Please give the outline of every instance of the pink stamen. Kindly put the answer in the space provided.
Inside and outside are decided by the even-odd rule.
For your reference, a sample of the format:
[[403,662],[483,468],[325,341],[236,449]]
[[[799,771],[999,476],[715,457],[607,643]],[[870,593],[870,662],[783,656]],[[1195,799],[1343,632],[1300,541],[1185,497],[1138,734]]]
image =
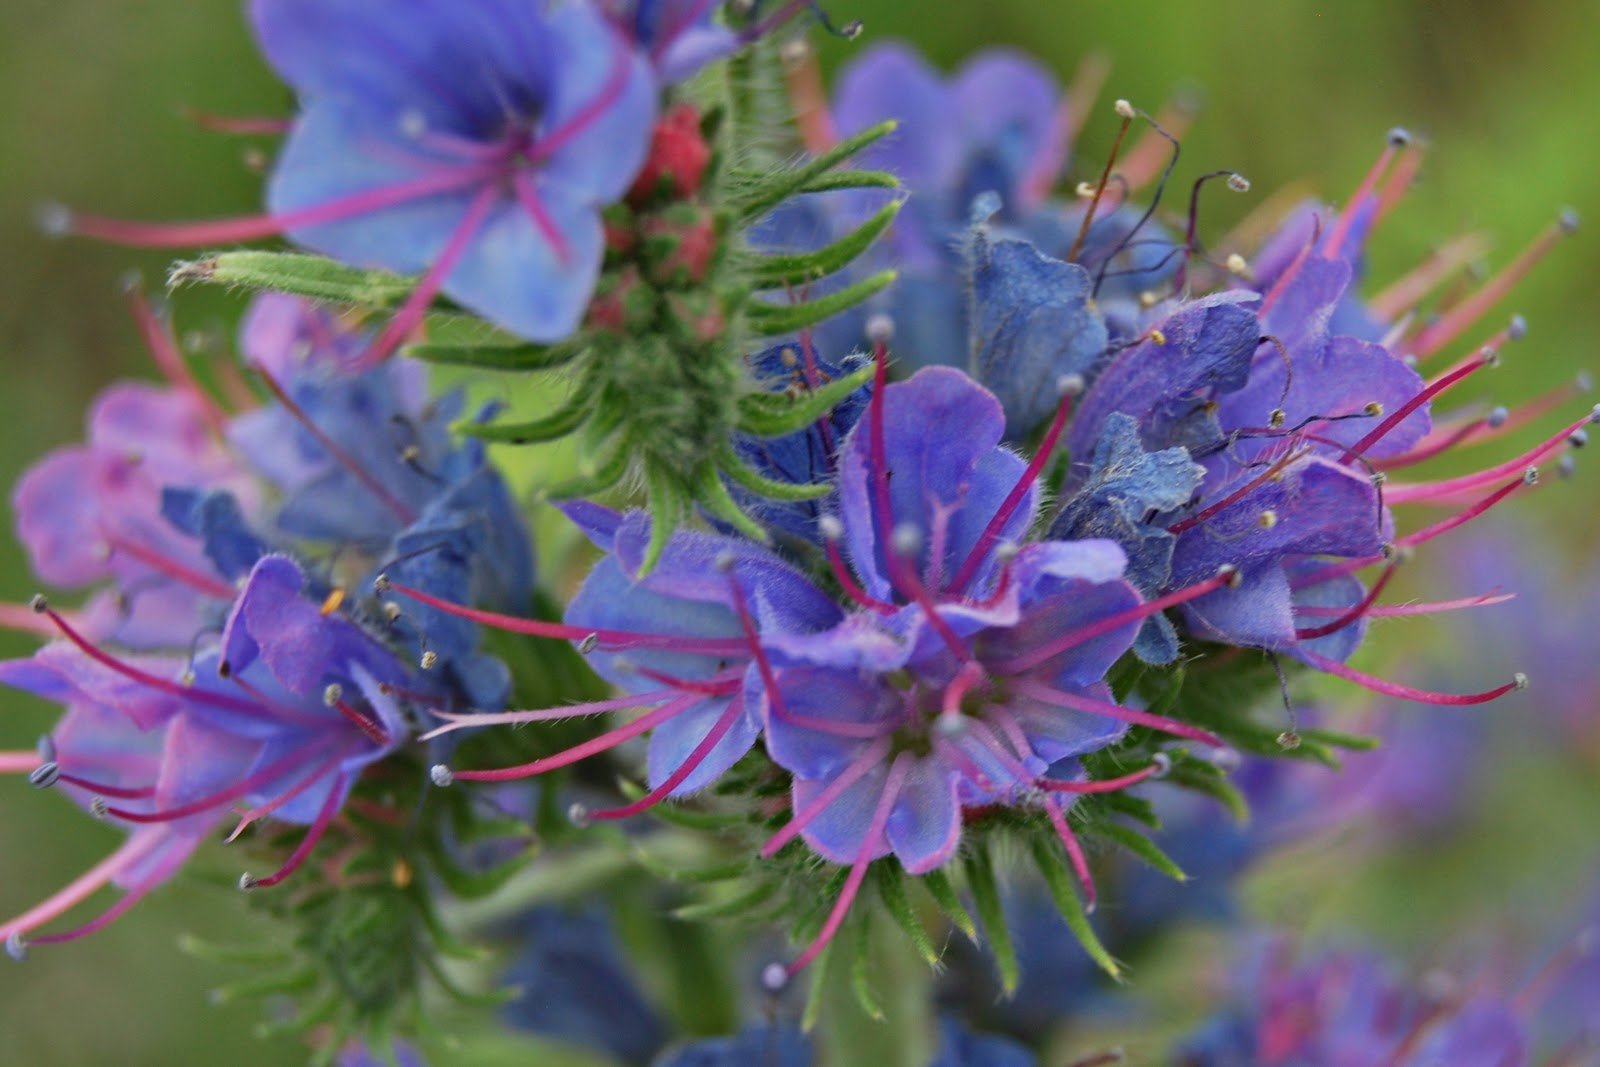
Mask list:
[[749,647],[743,639],[697,639],[610,629],[592,629],[528,619],[474,608],[450,602],[404,584],[385,579],[380,582],[379,591],[391,590],[442,612],[480,624],[515,633],[581,642],[591,638],[618,648],[653,648],[713,656],[739,656],[749,653]]
[[543,203],[531,179],[526,174],[518,173],[512,179],[513,188],[519,202],[544,239],[549,243],[562,265],[570,264],[572,256],[570,245]]
[[1409,190],[1421,168],[1425,157],[1422,146],[1411,142],[1401,153],[1392,172],[1378,193],[1379,206],[1374,225],[1383,220],[1396,207]]
[[1510,292],[1523,277],[1576,227],[1575,216],[1565,214],[1543,232],[1509,264],[1467,298],[1444,314],[1438,321],[1424,328],[1415,339],[1412,350],[1419,358],[1426,358],[1446,346],[1479,319]]
[[220,438],[225,434],[229,417],[212,395],[203,388],[192,372],[182,354],[168,324],[158,316],[139,285],[133,284],[125,288],[129,307],[146,346],[161,373],[178,389],[195,400],[212,431]]
[[1105,717],[1186,738],[1214,747],[1221,747],[1223,743],[1220,738],[1201,728],[1173,719],[1080,694],[1071,693],[1031,679],[1023,678],[1013,683],[1016,692],[1056,706]]
[[29,750],[0,752],[0,774],[30,774],[35,770],[40,767],[42,762],[37,752]]
[[1379,181],[1388,169],[1399,149],[1409,142],[1409,138],[1400,138],[1392,135],[1385,148],[1363,179],[1348,203],[1338,217],[1329,233],[1327,245],[1322,254],[1328,258],[1337,258],[1359,212],[1371,197]]
[[1019,674],[1093,639],[1176,606],[1209,594],[1235,582],[1239,573],[1235,568],[1225,567],[1213,577],[1068,632],[1045,644],[1011,660],[990,666],[1006,674]]
[[58,781],[72,785],[99,796],[130,800],[145,799],[155,796],[156,790],[153,786],[130,788],[114,786],[78,776],[63,771],[59,774]]
[[832,941],[858,892],[871,861],[870,856],[882,839],[887,822],[909,769],[910,754],[902,753],[890,767],[884,788],[840,894],[821,931],[801,955],[785,968],[790,978],[802,970]]
[[347,702],[342,697],[333,702],[333,707],[348,721],[357,727],[368,739],[381,748],[389,744],[390,738],[385,727]]
[[111,533],[106,535],[106,541],[110,548],[142,563],[161,575],[172,579],[208,597],[223,600],[232,600],[237,592],[233,587],[221,579],[190,568],[155,549],[118,534]]
[[1296,654],[1317,669],[1349,681],[1382,695],[1435,705],[1452,706],[1474,705],[1489,702],[1514,690],[1525,688],[1527,679],[1520,674],[1512,681],[1488,691],[1472,694],[1449,694],[1417,689],[1367,674],[1329,657],[1323,656],[1308,649],[1296,649]]
[[651,808],[671,794],[699,767],[727,734],[733,725],[744,712],[743,701],[734,698],[703,738],[679,766],[658,786],[637,800],[621,807],[588,812],[588,818],[603,820],[623,819]]
[[1064,845],[1077,877],[1084,890],[1085,898],[1084,906],[1087,912],[1094,912],[1097,901],[1097,892],[1084,852],[1055,796],[1047,794],[1042,804],[1058,836]]
[[0,942],[23,934],[60,916],[109,883],[124,870],[137,865],[168,841],[167,835],[158,833],[136,833],[129,836],[115,851],[82,875],[30,910],[0,925]]
[[958,721],[961,716],[961,703],[969,692],[988,681],[986,673],[976,659],[966,661],[952,680],[945,688],[942,699],[942,716],[948,721]]
[[535,776],[580,761],[589,756],[609,749],[643,733],[702,702],[705,698],[698,694],[689,694],[666,704],[625,725],[612,730],[557,754],[512,767],[486,770],[452,771],[452,778],[473,781],[506,781]]
[[574,138],[580,135],[618,101],[627,84],[632,65],[633,50],[615,39],[611,64],[605,82],[596,96],[587,102],[561,125],[541,136],[530,148],[527,154],[528,161],[536,164],[548,159],[563,148]]
[[1537,462],[1546,456],[1581,439],[1574,436],[1582,433],[1586,427],[1600,420],[1600,406],[1587,415],[1571,423],[1543,442],[1521,455],[1490,468],[1471,474],[1431,483],[1390,483],[1385,486],[1385,499],[1396,504],[1435,499],[1461,493],[1479,490]]
[[1132,773],[1120,777],[1083,782],[1071,782],[1048,779],[1039,780],[1038,785],[1046,791],[1073,794],[1093,794],[1117,791],[1129,787],[1161,773],[1168,768],[1168,764],[1157,762]]
[[48,637],[55,636],[58,631],[54,624],[29,605],[6,603],[0,603],[0,629]]
[[738,691],[742,684],[743,669],[737,669],[733,671],[720,673],[709,679],[698,680],[685,678],[637,665],[634,670],[640,675],[677,691],[694,692],[715,696],[725,695]]
[[950,592],[961,594],[974,577],[983,560],[1038,478],[1049,460],[1064,430],[1075,399],[1081,392],[1081,379],[1077,388],[1065,390],[1045,435],[1024,471],[982,531],[965,559],[945,588]]
[[1340,463],[1349,463],[1386,435],[1414,412],[1442,393],[1478,371],[1497,362],[1497,355],[1492,351],[1481,352],[1453,370],[1431,381],[1420,391],[1383,419],[1375,428],[1346,450],[1340,459]]
[[256,807],[243,812],[238,823],[225,839],[225,843],[232,843],[252,824],[268,816],[306,792],[312,786],[336,769],[338,765],[349,753],[342,754],[317,766],[299,782],[283,793]]
[[129,822],[144,825],[171,822],[209,811],[246,795],[299,767],[306,760],[303,753],[287,755],[228,788],[173,808],[149,812],[137,812],[114,807],[105,808],[105,814]]
[[409,525],[417,519],[411,509],[394,495],[372,474],[330,436],[320,428],[263,365],[253,363],[252,368],[281,406],[307,431],[338,465],[344,468],[404,525]]
[[1378,460],[1374,465],[1381,470],[1388,471],[1421,464],[1471,440],[1487,439],[1489,434],[1495,427],[1495,420],[1490,416],[1480,416],[1462,424],[1445,427],[1435,424],[1435,431],[1426,436],[1414,449],[1400,456]]
[[684,10],[681,17],[664,28],[658,28],[656,45],[652,49],[652,56],[658,59],[664,48],[706,14],[717,0],[697,0],[692,6]]
[[368,349],[351,364],[352,371],[359,372],[374,367],[390,356],[394,351],[421,323],[429,307],[465,253],[500,196],[500,190],[491,186],[478,191],[443,249],[401,307]]
[[884,419],[887,385],[887,342],[878,338],[873,345],[874,375],[873,392],[868,404],[869,458],[871,469],[871,489],[877,540],[892,586],[895,570],[895,559],[892,547],[893,514],[889,486],[889,473],[887,466]]
[[857,583],[844,562],[836,539],[824,536],[824,547],[831,568],[844,593],[862,607],[882,615],[892,614],[896,610],[895,606],[871,596]]
[[335,779],[315,820],[294,850],[282,866],[272,874],[261,879],[247,878],[241,879],[241,887],[250,889],[269,888],[282,882],[297,870],[310,855],[325,833],[339,809],[346,780],[346,774],[341,774]]
[[227,116],[193,107],[184,107],[183,116],[202,129],[226,134],[251,136],[256,135],[272,136],[288,134],[294,121],[287,118]]
[[1310,448],[1295,448],[1287,452],[1242,486],[1193,515],[1168,527],[1170,533],[1181,534],[1207,521],[1231,506],[1239,502],[1256,489],[1274,479],[1291,464],[1309,454]]
[[763,858],[770,858],[836,801],[845,791],[877,765],[891,752],[892,740],[885,736],[871,741],[818,793],[760,848],[759,855]]
[[1483,234],[1469,233],[1455,239],[1433,252],[1411,271],[1394,282],[1366,303],[1369,311],[1381,322],[1390,322],[1412,309],[1434,289],[1460,270],[1481,257],[1487,251],[1488,243]]
[[181,247],[250,241],[278,235],[286,231],[322,225],[395,207],[417,199],[456,192],[493,179],[499,175],[500,167],[472,166],[445,170],[419,178],[346,196],[318,205],[278,215],[267,215],[178,224],[142,223],[76,213],[69,215],[66,229],[79,235],[120,244],[147,247]]
[[1397,569],[1392,563],[1383,572],[1366,593],[1356,604],[1339,615],[1331,622],[1314,627],[1296,629],[1296,639],[1300,641],[1312,640],[1335,633],[1353,624],[1370,612],[1376,600],[1392,579]]
[[830,110],[819,64],[813,49],[806,47],[797,56],[784,55],[783,73],[793,121],[806,150],[813,155],[820,155],[838,144],[839,135]]
[[1270,290],[1264,296],[1259,306],[1259,315],[1264,317],[1294,282],[1306,261],[1310,258],[1320,239],[1322,220],[1320,215],[1313,215],[1313,231],[1309,240],[1303,247]]
[[[1401,617],[1440,614],[1453,611],[1496,605],[1515,599],[1515,593],[1489,593],[1476,596],[1445,601],[1382,605],[1371,608],[1367,613],[1371,617],[1378,618]],[[1331,615],[1341,610],[1333,607],[1303,607],[1295,609],[1300,615]]]
[[943,617],[923,582],[916,576],[912,561],[893,552],[900,572],[897,584],[911,593],[911,598],[921,609],[932,628],[955,658],[970,666],[975,666],[976,662],[974,653]]
[[[677,687],[598,701],[540,709],[492,713],[453,713],[433,709],[434,716],[447,720],[447,724],[422,735],[420,740],[427,741],[461,729],[562,720],[646,707],[689,695]],[[702,696],[726,695],[738,691],[736,684],[720,691],[690,689],[688,693],[697,693]]]
[[27,943],[35,945],[64,943],[90,935],[108,926],[130,910],[155,886],[151,883],[142,885],[129,890],[107,910],[94,919],[70,930],[27,939]]

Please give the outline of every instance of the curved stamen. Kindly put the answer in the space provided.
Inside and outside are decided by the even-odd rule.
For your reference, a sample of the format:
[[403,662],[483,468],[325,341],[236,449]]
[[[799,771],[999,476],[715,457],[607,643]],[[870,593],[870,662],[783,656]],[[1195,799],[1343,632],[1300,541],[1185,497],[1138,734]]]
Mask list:
[[202,129],[226,134],[250,136],[275,136],[287,134],[293,126],[293,119],[256,116],[232,116],[219,114],[191,106],[185,106],[182,110],[183,117]]
[[1353,624],[1363,617],[1369,614],[1376,600],[1392,579],[1396,571],[1396,566],[1392,564],[1387,567],[1362,598],[1354,605],[1326,624],[1308,628],[1297,628],[1295,634],[1297,641],[1312,640],[1335,633]]
[[350,751],[345,751],[315,767],[291,788],[266,802],[240,814],[240,821],[225,839],[225,843],[232,843],[252,824],[268,816],[302,795],[329,773],[337,769],[340,762],[354,753]]
[[534,183],[527,174],[519,172],[512,177],[512,186],[518,201],[544,239],[552,248],[562,265],[570,264],[572,257],[571,246],[544,204]]
[[557,754],[512,767],[485,770],[449,771],[449,778],[473,781],[507,781],[534,776],[578,762],[587,757],[612,748],[643,733],[704,701],[705,697],[698,694],[689,694],[669,702],[637,719]]
[[1222,747],[1222,740],[1204,729],[1173,719],[1080,694],[1068,692],[1032,679],[1022,678],[1011,683],[1016,692],[1055,706],[1105,717],[1186,738],[1214,747]]
[[1359,212],[1367,202],[1399,150],[1409,144],[1411,138],[1402,131],[1392,131],[1385,148],[1363,179],[1338,217],[1328,235],[1327,244],[1322,254],[1329,258],[1337,258]]
[[626,86],[632,65],[632,50],[617,41],[613,41],[612,59],[607,78],[595,96],[588,101],[559,126],[543,134],[529,147],[527,159],[534,164],[547,160],[563,148],[575,137],[579,136],[617,102]]
[[110,855],[32,909],[0,925],[0,942],[6,941],[53,920],[89,897],[124,871],[141,863],[169,840],[167,835],[159,833],[136,833],[131,835]]
[[1075,262],[1092,224],[1108,183],[1120,149],[1132,124],[1135,113],[1126,101],[1118,100],[1114,108],[1122,120],[1101,174],[1086,208],[1077,234],[1064,259],[1068,262]]
[[204,573],[187,566],[156,549],[117,533],[107,532],[105,536],[107,544],[113,551],[120,552],[147,566],[154,571],[211,598],[229,601],[235,597],[236,590],[224,580]]
[[1486,703],[1514,690],[1526,688],[1527,680],[1525,675],[1517,674],[1512,681],[1485,692],[1469,694],[1450,694],[1418,689],[1376,677],[1359,671],[1333,659],[1300,647],[1294,653],[1316,669],[1352,682],[1379,694],[1429,704],[1447,706],[1464,706]]
[[1600,422],[1600,405],[1588,414],[1570,424],[1525,453],[1495,466],[1471,474],[1437,482],[1412,484],[1388,483],[1385,487],[1385,495],[1392,503],[1404,503],[1430,499],[1479,490],[1537,462],[1553,452],[1569,445],[1577,446],[1583,443],[1582,434],[1586,426]]
[[1436,287],[1456,272],[1479,258],[1487,251],[1488,243],[1483,234],[1469,233],[1457,238],[1430,254],[1422,263],[1367,301],[1367,310],[1380,322],[1390,322],[1415,306]]
[[131,800],[146,799],[154,796],[156,792],[155,786],[138,787],[134,788],[109,785],[62,771],[57,780],[74,786],[99,796]]
[[841,925],[861,885],[871,861],[870,857],[882,838],[891,811],[898,798],[909,767],[910,754],[901,753],[890,767],[884,787],[843,887],[819,934],[801,954],[785,969],[791,978],[802,970],[829,944]]
[[1096,909],[1097,891],[1084,852],[1076,836],[1071,829],[1060,803],[1054,795],[1047,795],[1041,803],[1066,851],[1085,895],[1084,910],[1091,913]]
[[[498,725],[553,721],[589,716],[650,706],[687,695],[683,689],[674,687],[641,694],[632,694],[605,700],[540,709],[494,713],[453,713],[435,709],[431,712],[437,717],[447,720],[447,724],[422,735],[419,740],[427,741],[461,729]],[[702,696],[727,695],[738,690],[736,685],[720,691],[688,687],[688,693],[696,693]]]
[[1038,786],[1046,791],[1073,794],[1093,794],[1117,791],[1126,788],[1163,773],[1170,768],[1170,763],[1157,761],[1137,771],[1120,777],[1082,782],[1073,782],[1050,779],[1042,779],[1037,782]]
[[659,785],[637,800],[621,807],[587,812],[590,819],[611,820],[626,818],[644,811],[665,799],[676,789],[700,766],[727,734],[739,717],[745,713],[742,701],[734,698],[705,736],[671,774]]
[[1347,449],[1340,459],[1340,463],[1348,463],[1384,437],[1402,421],[1434,398],[1479,370],[1495,364],[1499,359],[1492,350],[1481,352],[1450,372],[1437,378],[1383,419],[1373,430]]
[[334,781],[315,820],[289,857],[279,869],[269,876],[258,879],[245,876],[240,879],[240,887],[247,889],[268,888],[279,884],[297,870],[306,860],[324,835],[337,812],[343,799],[343,791],[348,777],[342,772]]
[[1240,501],[1254,490],[1274,479],[1292,463],[1311,453],[1310,447],[1297,447],[1289,450],[1246,483],[1198,512],[1168,527],[1168,531],[1174,534],[1180,534],[1201,524]]
[[762,858],[770,858],[820,815],[851,786],[881,762],[891,752],[892,740],[887,735],[871,741],[816,795],[761,847],[759,854]]
[[114,807],[106,807],[103,814],[128,822],[140,824],[155,824],[175,821],[212,810],[242,797],[289,773],[305,762],[304,753],[292,753],[272,763],[243,780],[222,790],[175,807],[148,812],[140,812]]
[[135,282],[125,287],[129,307],[149,353],[164,377],[196,402],[213,433],[222,438],[226,432],[229,416],[213,396],[201,386],[184,359],[168,323],[158,316],[139,284]]
[[46,761],[42,760],[38,752],[30,750],[24,751],[14,751],[0,752],[0,774],[31,774],[40,768]]

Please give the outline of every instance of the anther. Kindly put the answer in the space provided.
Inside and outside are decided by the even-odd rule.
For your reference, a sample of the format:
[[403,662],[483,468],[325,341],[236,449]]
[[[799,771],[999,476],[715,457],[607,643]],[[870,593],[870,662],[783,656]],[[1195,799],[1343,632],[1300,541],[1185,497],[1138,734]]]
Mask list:
[[1248,263],[1244,256],[1236,252],[1229,255],[1225,261],[1225,267],[1231,274],[1241,277],[1247,277],[1250,272]]
[[1387,137],[1388,144],[1394,148],[1402,148],[1408,146],[1412,141],[1412,136],[1409,131],[1401,127],[1394,127],[1388,132]]
[[1269,416],[1269,427],[1275,429],[1282,428],[1286,421],[1286,414],[1283,409],[1277,408],[1272,411]]
[[343,696],[343,690],[341,685],[337,683],[330,683],[325,688],[323,695],[323,701],[326,707],[334,707],[340,702]]
[[429,771],[429,777],[433,784],[440,788],[446,788],[452,785],[455,779],[453,772],[447,765],[441,763],[432,765]]
[[1583,448],[1588,442],[1588,435],[1586,431],[1582,429],[1578,429],[1569,434],[1567,439],[1572,448]]
[[65,205],[58,202],[46,202],[37,206],[34,213],[34,221],[40,232],[47,236],[54,237],[64,236],[72,232],[74,221],[73,212]]
[[1292,751],[1298,749],[1302,742],[1301,736],[1295,731],[1291,729],[1281,733],[1276,737],[1276,742],[1284,751]]
[[51,760],[40,765],[31,772],[28,777],[29,783],[34,787],[40,789],[47,789],[56,784],[60,777],[60,768],[57,762]]
[[1377,417],[1383,415],[1384,411],[1384,405],[1380,402],[1374,401],[1366,404],[1363,408],[1364,414],[1370,417]]
[[1167,342],[1166,334],[1160,328],[1152,328],[1148,334],[1148,339],[1154,344],[1158,346],[1164,346]]
[[28,957],[28,946],[21,931],[14,931],[5,938],[5,951],[16,962],[25,962]]
[[1160,295],[1154,291],[1150,290],[1145,290],[1140,293],[1138,298],[1141,308],[1148,310],[1156,305],[1160,300]]
[[842,539],[845,531],[842,521],[832,514],[826,514],[819,517],[817,522],[818,532],[824,541],[836,542]]
[[890,315],[883,313],[876,313],[869,317],[865,325],[866,338],[874,344],[890,342],[893,338],[895,330],[894,319]]
[[577,649],[581,655],[589,655],[598,647],[599,637],[597,633],[590,633],[580,640],[577,645]]
[[419,668],[425,671],[431,670],[437,666],[438,660],[438,655],[435,651],[427,650],[422,653],[419,662]]
[[1502,405],[1498,405],[1489,412],[1485,419],[1485,426],[1490,429],[1497,429],[1504,425],[1510,417],[1509,409]]
[[1382,487],[1388,480],[1388,476],[1386,472],[1380,471],[1374,471],[1369,478],[1370,483],[1376,487]]
[[91,799],[89,807],[90,812],[93,817],[98,820],[104,820],[108,818],[108,805],[106,801],[103,797],[96,796]]
[[382,603],[381,610],[386,622],[390,624],[396,623],[401,617],[402,611],[398,604],[392,601],[386,601]]
[[891,533],[891,548],[896,555],[902,557],[911,557],[916,555],[921,549],[923,542],[923,534],[919,527],[910,523],[896,524]]
[[720,573],[727,574],[732,572],[737,563],[737,557],[733,552],[726,550],[718,552],[714,560],[714,567]]
[[373,586],[376,593],[381,594],[388,592],[391,586],[391,581],[386,573],[379,573],[373,580]]
[[1241,571],[1235,564],[1224,564],[1217,569],[1217,577],[1224,579],[1226,587],[1236,591],[1242,586],[1243,578]]
[[1526,320],[1521,314],[1514,314],[1511,318],[1506,331],[1507,339],[1511,341],[1519,341],[1525,338],[1529,329]]
[[29,607],[35,613],[42,614],[49,610],[49,603],[46,597],[42,594],[35,594],[30,598]]
[[1522,480],[1525,485],[1531,486],[1537,484],[1539,476],[1539,468],[1535,466],[1530,466],[1525,472]]
[[1136,117],[1137,111],[1129,101],[1125,99],[1117,99],[1114,103],[1114,110],[1117,115],[1125,119],[1132,119]]
[[997,191],[990,189],[979,193],[970,201],[968,215],[969,223],[974,226],[982,226],[1004,209],[1004,200]]
[[1008,563],[1017,557],[1020,551],[1020,546],[1014,542],[1000,542],[995,549],[995,559],[1002,564]]
[[1229,189],[1237,193],[1246,193],[1250,191],[1252,186],[1250,180],[1241,174],[1234,173],[1227,176],[1226,183]]
[[787,969],[781,964],[774,962],[766,965],[761,971],[760,980],[763,987],[769,994],[776,995],[782,992],[789,982],[789,974]]
[[1516,672],[1513,677],[1514,686],[1516,690],[1521,691],[1527,689],[1529,685],[1529,678],[1524,672]]
[[1574,208],[1566,207],[1561,210],[1558,215],[1558,224],[1563,233],[1570,235],[1578,230],[1580,223],[1580,216]]
[[1069,374],[1058,377],[1055,384],[1058,395],[1062,397],[1075,397],[1081,395],[1086,390],[1086,382],[1081,374]]
[[1278,515],[1276,510],[1268,509],[1261,512],[1258,518],[1258,525],[1263,529],[1269,530],[1275,527],[1278,522]]
[[590,825],[590,812],[588,806],[580,802],[573,802],[567,809],[567,819],[574,827],[582,829]]
[[258,883],[257,879],[248,872],[244,872],[240,876],[237,883],[238,889],[242,892],[249,892],[253,890],[257,887]]
[[1097,190],[1097,186],[1093,183],[1086,181],[1081,181],[1074,187],[1074,193],[1078,198],[1085,199],[1092,198],[1095,194]]
[[178,683],[186,688],[193,687],[197,679],[195,672],[192,667],[186,667],[178,676]]
[[1574,457],[1570,454],[1566,454],[1560,457],[1557,466],[1557,476],[1563,479],[1569,478],[1575,473],[1576,467],[1576,462]]
[[1153,779],[1161,779],[1169,775],[1172,769],[1172,759],[1164,752],[1156,752],[1152,757],[1152,764],[1155,769],[1149,776]]

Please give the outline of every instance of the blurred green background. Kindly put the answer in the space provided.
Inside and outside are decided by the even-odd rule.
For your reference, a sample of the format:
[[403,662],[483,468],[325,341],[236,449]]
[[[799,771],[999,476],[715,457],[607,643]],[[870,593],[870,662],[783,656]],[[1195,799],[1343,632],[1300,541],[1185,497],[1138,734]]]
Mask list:
[[[1078,152],[1079,177],[1096,168],[1114,128],[1108,101],[1124,96],[1151,110],[1178,87],[1201,88],[1207,106],[1185,143],[1182,175],[1228,166],[1249,175],[1257,192],[1245,199],[1210,193],[1205,227],[1214,237],[1266,192],[1295,179],[1339,200],[1376,156],[1387,128],[1401,123],[1432,142],[1422,180],[1374,245],[1374,275],[1391,277],[1446,237],[1470,229],[1490,233],[1498,265],[1569,203],[1600,224],[1600,138],[1592,133],[1600,87],[1600,4],[1590,0],[1510,5],[1497,0],[1145,3],[1020,0],[831,0],[834,15],[866,21],[863,41],[908,36],[945,67],[985,43],[1024,45],[1068,76],[1085,52],[1102,50],[1115,67]],[[45,450],[79,438],[88,398],[116,376],[150,374],[116,291],[117,280],[131,268],[157,280],[171,256],[40,237],[31,223],[36,203],[51,198],[114,215],[172,219],[248,211],[257,205],[263,143],[200,132],[180,116],[185,104],[227,114],[286,114],[290,100],[256,56],[238,4],[224,0],[0,0],[0,381],[0,480],[7,484]],[[0,965],[0,1061],[9,1064],[271,1064],[296,1062],[293,1045],[256,1041],[254,1006],[208,1006],[206,990],[228,976],[175,950],[179,931],[219,936],[249,920],[238,897],[189,877],[91,941],[39,952],[24,966]],[[1520,820],[1495,817],[1437,887],[1411,887],[1407,869],[1369,878],[1366,907],[1393,915],[1387,931],[1429,945],[1447,914],[1490,916],[1546,877],[1571,890],[1594,865],[1594,790],[1557,775],[1545,802],[1563,809],[1534,848]],[[1495,389],[1505,402],[1533,396],[1593,362],[1600,325],[1600,241],[1582,233],[1554,255],[1506,306],[1530,317],[1530,339],[1510,352]],[[0,916],[14,914],[93,863],[116,839],[57,797],[0,781]],[[1521,502],[1546,528],[1552,548],[1573,561],[1594,553],[1595,473],[1580,470],[1577,478]],[[227,337],[241,302],[193,290],[177,298],[179,324],[200,339]],[[52,720],[41,708],[8,694],[0,721],[0,748],[28,747]],[[19,552],[0,542],[0,597],[22,601],[35,590]],[[859,46],[828,41],[820,50],[830,66]],[[30,640],[0,633],[6,654],[26,654]],[[1395,632],[1428,641],[1425,623]],[[1287,909],[1290,920],[1311,914],[1311,904]]]

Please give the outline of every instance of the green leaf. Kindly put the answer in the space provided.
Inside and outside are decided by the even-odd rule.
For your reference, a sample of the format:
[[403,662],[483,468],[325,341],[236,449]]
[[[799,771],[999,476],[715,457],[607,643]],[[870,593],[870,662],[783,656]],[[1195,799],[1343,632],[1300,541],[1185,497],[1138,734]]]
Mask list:
[[860,257],[891,225],[902,207],[903,201],[896,198],[881,208],[859,226],[835,242],[811,252],[767,255],[758,259],[753,273],[755,286],[759,289],[780,289],[800,287],[839,271]]
[[797,189],[795,193],[812,193],[865,188],[899,188],[901,184],[897,176],[890,172],[878,170],[849,169],[830,171],[819,176]]
[[650,572],[658,561],[672,535],[682,523],[687,506],[687,495],[678,476],[673,472],[653,464],[646,469],[647,493],[652,526],[650,540],[640,566],[638,577],[642,578]]
[[870,923],[863,918],[856,922],[856,942],[851,963],[851,983],[857,1004],[868,1018],[880,1023],[885,1020],[885,1012],[881,1001],[872,988],[870,971],[871,949],[871,936]]
[[899,122],[891,119],[873,126],[839,142],[826,151],[792,169],[758,179],[740,207],[741,220],[748,222],[762,217],[785,200],[806,188],[809,184],[865,148],[895,131]]
[[922,883],[947,917],[975,944],[980,940],[975,922],[942,869],[936,869],[921,876]]
[[592,394],[584,382],[573,390],[562,407],[541,418],[517,423],[498,422],[494,423],[463,422],[456,426],[458,432],[489,441],[516,444],[526,444],[556,440],[570,434],[584,424],[595,411]]
[[739,429],[754,436],[763,437],[779,437],[798,431],[814,423],[873,378],[874,368],[869,365],[792,398],[779,394],[766,393],[752,394],[741,399]]
[[530,372],[548,370],[565,365],[587,349],[587,341],[550,345],[505,345],[487,344],[423,343],[409,345],[400,350],[405,355],[428,363],[507,372]]
[[814,1029],[820,1015],[829,985],[826,979],[832,958],[835,941],[829,941],[811,962],[806,1002],[801,1022],[802,1029],[809,1034]]
[[890,915],[906,934],[922,959],[931,967],[936,967],[940,961],[940,952],[934,945],[923,922],[918,916],[907,892],[903,873],[898,866],[887,862],[873,865],[872,870],[880,897]]
[[1119,823],[1101,820],[1091,826],[1090,830],[1115,842],[1135,855],[1156,870],[1179,882],[1186,882],[1189,878],[1180,867],[1145,835]]
[[1071,931],[1092,959],[1113,979],[1120,978],[1120,968],[1100,941],[1092,928],[1068,872],[1067,860],[1064,853],[1058,854],[1051,839],[1041,834],[1034,837],[1031,842],[1034,860],[1059,911]]
[[794,333],[817,324],[853,307],[880,292],[896,280],[897,271],[885,270],[813,300],[786,304],[755,302],[747,305],[746,316],[752,330],[763,336],[777,336]]
[[708,463],[702,468],[702,474],[697,483],[696,499],[714,517],[719,518],[750,539],[761,544],[767,544],[770,539],[766,530],[746,513],[732,497],[723,481],[720,473],[714,464]]
[[986,941],[994,955],[1001,977],[1003,990],[1007,996],[1015,992],[1020,976],[1018,961],[1005,918],[1003,906],[990,855],[986,847],[980,846],[967,858],[966,869],[968,881],[983,928]]
[[682,920],[691,921],[742,916],[763,905],[775,895],[781,884],[775,879],[766,879],[744,892],[725,899],[685,905],[674,910],[673,915]]
[[773,500],[799,502],[822,499],[832,492],[833,486],[828,483],[817,483],[800,485],[770,479],[749,467],[733,451],[731,447],[725,446],[720,457],[722,472],[750,491]]
[[418,280],[384,271],[354,268],[321,256],[298,253],[241,250],[210,254],[196,260],[178,263],[168,274],[168,285],[173,287],[196,282],[288,293],[333,302],[379,308],[399,307],[410,295]]

